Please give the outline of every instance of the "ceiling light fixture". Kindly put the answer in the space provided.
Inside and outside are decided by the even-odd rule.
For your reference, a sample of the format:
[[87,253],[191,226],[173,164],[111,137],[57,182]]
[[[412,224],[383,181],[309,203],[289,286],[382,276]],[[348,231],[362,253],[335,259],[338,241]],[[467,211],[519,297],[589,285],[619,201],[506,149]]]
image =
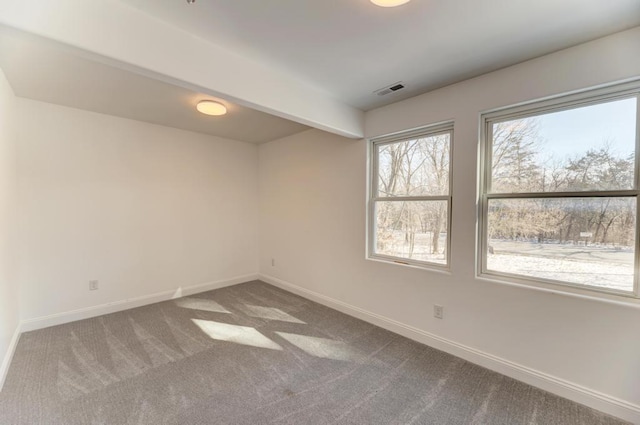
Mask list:
[[370,0],[372,3],[378,6],[385,7],[394,7],[402,5],[409,2],[411,0]]
[[222,104],[218,102],[207,100],[202,100],[197,105],[197,110],[202,113],[208,115],[216,116],[225,115],[227,112],[227,108]]

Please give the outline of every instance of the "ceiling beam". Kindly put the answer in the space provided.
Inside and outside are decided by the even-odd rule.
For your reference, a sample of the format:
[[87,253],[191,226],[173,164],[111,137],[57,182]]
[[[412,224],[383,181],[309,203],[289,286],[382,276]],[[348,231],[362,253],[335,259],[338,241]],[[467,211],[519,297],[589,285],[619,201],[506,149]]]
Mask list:
[[284,71],[236,54],[159,20],[116,0],[33,0],[29,2],[0,2],[0,23],[63,43],[86,52],[96,60],[99,56],[112,65],[124,67],[139,73],[225,99],[232,102],[350,138],[362,138],[364,127],[364,113],[335,99],[330,95],[296,78]]

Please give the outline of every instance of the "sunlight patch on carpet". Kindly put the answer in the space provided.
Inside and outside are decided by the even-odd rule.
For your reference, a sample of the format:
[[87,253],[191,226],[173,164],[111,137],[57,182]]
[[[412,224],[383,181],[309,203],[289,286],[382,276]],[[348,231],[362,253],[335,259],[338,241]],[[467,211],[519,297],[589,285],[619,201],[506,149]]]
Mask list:
[[222,306],[213,300],[201,298],[181,298],[174,301],[175,305],[182,308],[197,310],[207,311],[221,313],[226,313],[230,314],[230,312]]
[[280,309],[273,307],[266,307],[246,304],[242,304],[242,310],[248,315],[252,317],[260,318],[268,320],[272,320],[283,321],[293,323],[306,324],[306,323],[285,312]]
[[325,338],[316,337],[282,332],[275,333],[289,342],[310,355],[317,357],[335,360],[348,361],[358,361],[362,359],[362,356],[350,348],[346,343]]
[[197,325],[203,332],[213,339],[230,342],[250,346],[275,350],[282,350],[282,347],[251,327],[240,326],[199,319],[191,319],[193,323]]

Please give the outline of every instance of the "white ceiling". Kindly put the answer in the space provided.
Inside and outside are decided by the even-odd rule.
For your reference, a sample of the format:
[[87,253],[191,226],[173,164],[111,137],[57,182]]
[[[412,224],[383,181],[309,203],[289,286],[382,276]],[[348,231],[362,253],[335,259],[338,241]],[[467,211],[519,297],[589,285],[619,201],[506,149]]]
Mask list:
[[[78,50],[49,40],[19,32],[5,29],[0,32],[0,65],[13,89],[18,96],[182,129],[253,143],[263,143],[303,131],[310,127],[235,104],[100,62]],[[202,99],[219,100],[228,107],[228,115],[217,117],[201,115],[194,107]]]
[[[196,4],[188,5],[185,0],[119,0],[161,20],[238,54],[272,66],[326,92],[347,104],[363,110],[367,110],[529,59],[635,26],[640,25],[640,0],[415,0],[396,8],[382,8],[374,6],[367,0],[241,0],[196,0]],[[383,97],[371,94],[375,90],[402,80],[407,86],[406,90]]]
[[[28,2],[0,1],[0,38],[7,33],[28,34],[24,40],[2,41],[0,48],[0,65],[19,96],[258,143],[295,133],[311,126],[348,137],[363,138],[365,111],[586,41],[640,25],[640,0],[415,0],[397,8],[380,8],[365,0],[198,0],[191,6],[183,0],[32,0]],[[220,118],[208,118],[195,114],[192,107],[205,94],[223,99],[230,107],[230,114]],[[384,97],[375,96],[372,91],[402,80],[408,88]]]

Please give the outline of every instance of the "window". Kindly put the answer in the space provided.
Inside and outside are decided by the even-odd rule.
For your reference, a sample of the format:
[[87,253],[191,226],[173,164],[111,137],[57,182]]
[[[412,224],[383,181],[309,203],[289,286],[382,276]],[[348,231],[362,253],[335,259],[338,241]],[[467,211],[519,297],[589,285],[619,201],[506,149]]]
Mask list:
[[430,127],[373,139],[371,143],[371,187],[369,207],[369,257],[404,264],[447,268],[449,264],[451,197],[450,169],[453,129],[452,124]]
[[521,107],[505,109],[483,115],[482,152],[482,171],[480,213],[479,274],[537,285],[564,285],[629,296],[638,297],[637,255],[638,251],[638,145],[640,136],[638,103],[640,86],[635,84],[568,97]]

